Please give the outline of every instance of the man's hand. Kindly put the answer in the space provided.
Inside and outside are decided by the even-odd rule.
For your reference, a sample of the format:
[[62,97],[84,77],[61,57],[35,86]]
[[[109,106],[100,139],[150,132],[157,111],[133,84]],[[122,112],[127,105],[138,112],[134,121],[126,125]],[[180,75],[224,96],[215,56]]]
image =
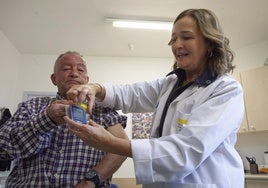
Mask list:
[[73,104],[73,102],[72,101],[64,100],[55,100],[48,106],[46,110],[47,112],[48,117],[57,125],[60,125],[65,123],[65,119],[64,121],[63,117],[66,116],[66,106]]

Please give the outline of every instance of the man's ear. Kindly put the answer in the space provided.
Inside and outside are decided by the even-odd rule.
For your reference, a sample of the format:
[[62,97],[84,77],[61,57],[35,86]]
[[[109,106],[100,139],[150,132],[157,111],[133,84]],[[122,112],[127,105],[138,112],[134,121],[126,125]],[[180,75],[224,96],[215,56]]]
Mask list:
[[50,77],[53,84],[56,86],[56,79],[54,74],[51,74],[51,77]]

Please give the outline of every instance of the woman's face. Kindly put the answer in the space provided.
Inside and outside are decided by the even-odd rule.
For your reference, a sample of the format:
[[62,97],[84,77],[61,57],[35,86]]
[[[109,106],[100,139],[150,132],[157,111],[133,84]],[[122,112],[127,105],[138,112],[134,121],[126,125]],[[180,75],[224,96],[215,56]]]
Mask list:
[[205,39],[198,27],[196,22],[191,16],[187,16],[180,19],[174,24],[170,43],[173,53],[177,63],[177,67],[184,69],[188,73],[200,74],[204,71],[208,53],[208,44]]

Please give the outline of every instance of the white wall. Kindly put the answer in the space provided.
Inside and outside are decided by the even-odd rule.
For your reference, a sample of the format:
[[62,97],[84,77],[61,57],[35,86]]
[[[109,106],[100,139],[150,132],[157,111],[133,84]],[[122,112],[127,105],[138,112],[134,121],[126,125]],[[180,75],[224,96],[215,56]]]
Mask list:
[[[56,92],[56,88],[50,81],[50,77],[55,59],[57,58],[58,54],[52,55],[44,55],[40,54],[36,55],[30,54],[20,54],[0,30],[0,48],[1,62],[0,76],[1,90],[0,107],[6,106],[11,108],[13,113],[16,108],[18,102],[22,100],[24,90],[25,91],[43,91]],[[133,58],[111,57],[90,57],[86,56],[85,58],[88,63],[88,70],[91,82],[98,82],[102,83],[106,82],[117,83],[132,83],[137,81],[150,80],[164,76],[170,71],[173,63],[173,58]],[[238,71],[252,68],[262,66],[265,60],[268,56],[268,41],[264,41],[250,46],[245,47],[236,51],[235,62]],[[258,155],[258,159],[261,158],[263,151],[267,149],[268,142],[265,142],[262,147],[260,144],[264,137],[267,138],[267,133],[259,133],[261,136],[255,136],[253,140],[252,136],[248,134],[239,135],[238,148],[242,155],[250,155],[253,151],[251,146],[243,143],[248,143],[252,145],[258,145],[257,152],[255,147],[254,153]],[[134,169],[131,158],[127,160],[115,175],[115,177],[134,177]],[[126,130],[129,136],[131,136],[131,120],[130,118]],[[243,142],[245,140],[252,140],[252,142]]]
[[0,65],[1,65],[0,72],[0,86],[1,90],[0,104],[0,108],[5,107],[10,109],[11,113],[14,113],[16,107],[19,100],[17,96],[17,87],[18,79],[17,77],[19,70],[18,66],[20,62],[21,63],[20,59],[21,55],[6,37],[0,30],[0,58],[1,56]]
[[[163,76],[170,71],[173,63],[171,58],[131,58],[109,57],[90,57],[86,56],[84,57],[87,62],[90,79],[91,82],[98,82],[102,83],[106,82],[117,83],[130,83],[138,81],[147,80],[151,80]],[[56,87],[50,82],[50,76],[53,70],[53,66],[56,59],[58,55],[41,55],[23,54],[21,60],[22,58],[22,63],[19,65],[20,73],[19,77],[20,83],[18,88],[21,92],[26,91],[56,91]],[[18,94],[21,96],[21,93]]]
[[250,157],[254,156],[256,158],[256,162],[259,166],[259,168],[263,166],[264,164],[264,152],[267,151],[268,151],[268,132],[252,132],[250,133],[239,133],[238,136],[238,140],[236,146],[241,157],[243,161],[244,167],[247,170],[249,170],[249,163],[246,159],[246,156]]
[[234,64],[236,64],[236,66],[237,70],[241,71],[250,69],[263,66],[266,59],[267,57],[268,59],[268,40],[266,41],[264,41],[241,48],[235,51],[235,55]]

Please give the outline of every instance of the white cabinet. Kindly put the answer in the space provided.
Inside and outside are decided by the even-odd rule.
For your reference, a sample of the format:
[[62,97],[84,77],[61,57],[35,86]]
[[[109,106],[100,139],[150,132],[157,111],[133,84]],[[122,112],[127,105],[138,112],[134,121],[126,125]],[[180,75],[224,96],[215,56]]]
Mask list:
[[240,128],[239,132],[245,132],[264,131],[268,130],[268,113],[267,115],[268,109],[268,66],[262,67],[245,71],[238,73],[234,73],[232,76],[240,82],[244,90],[244,95],[246,114],[243,122]]
[[262,174],[245,174],[245,188],[268,188],[268,175]]
[[246,109],[247,118],[248,130],[251,131],[259,131],[268,130],[268,114],[267,116],[268,108],[268,67],[266,66],[267,67],[262,67],[246,71],[241,72],[241,77],[242,85],[244,90]]
[[245,187],[248,188],[268,188],[268,180],[246,180],[246,182]]

